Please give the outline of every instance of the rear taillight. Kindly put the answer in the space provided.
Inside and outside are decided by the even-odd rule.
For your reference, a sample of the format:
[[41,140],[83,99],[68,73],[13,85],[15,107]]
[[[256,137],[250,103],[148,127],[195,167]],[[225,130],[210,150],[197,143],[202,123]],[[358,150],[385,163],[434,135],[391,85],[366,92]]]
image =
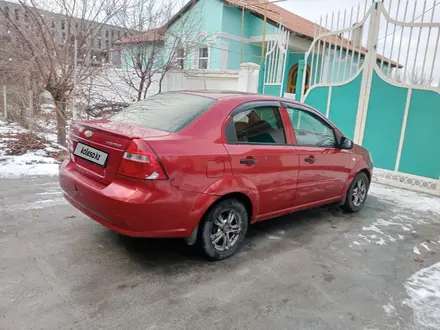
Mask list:
[[167,179],[167,176],[163,168],[158,159],[158,158],[145,141],[138,139],[132,140],[124,154],[118,170],[118,174],[133,178],[149,180],[154,180]]
[[70,158],[72,161],[76,161],[74,159],[74,155],[73,155],[75,148],[77,144],[77,141],[73,141],[72,139],[68,138],[67,141],[68,153],[69,151]]

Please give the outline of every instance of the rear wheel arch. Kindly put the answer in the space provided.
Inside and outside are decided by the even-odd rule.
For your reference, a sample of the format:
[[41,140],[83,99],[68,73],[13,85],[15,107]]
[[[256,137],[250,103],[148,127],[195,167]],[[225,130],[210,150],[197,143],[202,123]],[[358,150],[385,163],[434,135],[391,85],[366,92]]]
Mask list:
[[234,199],[242,203],[245,207],[248,214],[248,218],[250,223],[251,221],[253,216],[254,208],[251,198],[245,194],[241,192],[232,192],[224,195],[219,198],[212,203],[207,209],[204,213],[200,220],[202,221],[212,208],[219,203],[227,199]]
[[[201,213],[198,211],[193,214],[196,218],[193,217],[193,228],[191,235],[187,239],[187,244],[192,245],[196,242],[200,225],[206,218],[207,214],[217,205],[223,201],[229,199],[233,199],[238,201],[242,203],[247,211],[249,223],[255,218],[256,209],[255,207],[255,203],[249,195],[243,192],[233,191],[217,197],[215,200],[212,200],[213,195],[209,196],[212,197],[207,200],[208,195],[206,194],[202,195],[203,202],[201,203],[206,205],[200,209],[202,209]],[[200,198],[198,202],[201,202]],[[208,201],[209,199],[209,203],[205,203]],[[196,209],[201,206],[199,206],[194,209]]]

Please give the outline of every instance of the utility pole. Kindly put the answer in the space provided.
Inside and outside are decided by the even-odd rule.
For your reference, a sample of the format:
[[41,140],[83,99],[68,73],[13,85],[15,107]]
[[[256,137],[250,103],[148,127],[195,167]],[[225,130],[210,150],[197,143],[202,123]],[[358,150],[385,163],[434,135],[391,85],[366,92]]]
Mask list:
[[264,19],[263,32],[262,45],[262,49],[261,58],[263,61],[265,54],[265,44],[266,34],[267,16],[267,10],[268,0],[265,0],[264,7]]

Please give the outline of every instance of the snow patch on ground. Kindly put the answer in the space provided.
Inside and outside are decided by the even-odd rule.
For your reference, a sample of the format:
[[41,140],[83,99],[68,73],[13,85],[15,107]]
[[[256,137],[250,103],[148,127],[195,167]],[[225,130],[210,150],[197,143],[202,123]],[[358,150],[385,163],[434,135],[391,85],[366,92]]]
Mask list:
[[34,210],[57,206],[67,204],[67,202],[62,195],[60,191],[59,193],[60,197],[52,199],[43,200],[39,200],[28,205],[25,209],[26,210]]
[[[9,178],[19,178],[23,176],[57,175],[59,168],[59,162],[50,156],[50,153],[57,152],[66,149],[52,142],[54,139],[54,134],[50,133],[41,133],[40,136],[45,137],[47,141],[46,148],[39,150],[32,150],[22,155],[6,155],[6,146],[5,142],[13,138],[0,136],[0,179]],[[0,135],[19,133],[24,133],[28,131],[14,123],[6,123],[0,120]]]
[[413,249],[413,253],[419,255],[421,254],[417,246],[416,245]]
[[59,165],[53,158],[35,155],[35,153],[29,152],[25,154],[18,156],[0,156],[0,178],[18,178],[24,176],[53,175],[58,175]]
[[384,234],[383,231],[382,231],[377,227],[376,227],[374,223],[373,225],[369,226],[365,226],[361,229],[364,231],[371,231],[376,232],[382,234]]
[[[392,204],[391,211],[395,214],[387,218],[379,218],[362,227],[362,233],[358,234],[358,240],[349,242],[352,248],[372,244],[380,246],[395,243],[399,240],[404,240],[405,234],[412,233],[417,233],[416,228],[420,225],[428,223],[423,214],[429,211],[440,214],[440,198],[419,193],[373,183],[370,190],[370,194],[381,200]],[[413,253],[420,255],[420,247],[422,247],[424,252],[432,251],[431,241],[427,240],[426,242],[420,244],[413,249]],[[403,213],[403,209],[407,214],[407,208],[419,214],[413,216]],[[440,216],[437,218],[440,223]]]
[[428,247],[427,243],[424,242],[424,243],[419,244],[427,250],[427,251],[431,251],[432,250]]
[[409,297],[403,302],[412,309],[414,314],[414,319],[415,325],[425,329],[438,329],[440,324],[440,262],[419,271],[411,276],[404,284],[405,289]]
[[386,314],[389,316],[395,312],[396,310],[394,306],[390,303],[386,304],[388,305],[384,305],[382,306]]
[[[406,209],[410,209],[416,212],[424,212],[429,211],[440,214],[440,199],[436,197],[423,194],[411,191],[396,188],[374,183],[370,186],[369,194],[377,198],[391,203],[395,205],[397,209],[402,208]],[[424,219],[419,219],[422,221]]]

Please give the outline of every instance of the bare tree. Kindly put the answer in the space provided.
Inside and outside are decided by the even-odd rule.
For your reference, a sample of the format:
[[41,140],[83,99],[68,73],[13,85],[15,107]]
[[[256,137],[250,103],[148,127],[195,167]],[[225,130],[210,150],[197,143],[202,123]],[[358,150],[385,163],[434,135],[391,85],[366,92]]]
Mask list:
[[391,76],[394,79],[398,82],[408,84],[419,86],[430,87],[434,86],[435,82],[434,78],[430,79],[428,74],[424,74],[418,70],[416,69],[410,70],[405,74],[404,70],[399,69],[394,71]]
[[[75,68],[74,59],[74,45],[76,39],[77,47],[78,66],[76,70],[76,81],[80,83],[96,73],[100,68],[92,51],[92,45],[102,29],[121,9],[121,3],[116,0],[93,0],[87,1],[53,0],[49,2],[42,0],[18,0],[24,20],[19,21],[10,13],[0,7],[0,17],[8,42],[6,47],[2,49],[2,57],[15,64],[10,68],[9,73],[23,72],[30,76],[43,89],[47,90],[52,95],[55,105],[57,117],[57,139],[60,144],[66,144],[66,128],[68,110],[74,91]],[[56,38],[55,27],[51,12],[62,14],[66,18],[61,21],[62,38]]]
[[189,41],[195,36],[200,25],[201,16],[194,7],[195,1],[190,2],[178,11],[174,0],[127,0],[122,11],[116,16],[118,25],[126,26],[128,37],[119,40],[119,50],[123,55],[123,60],[127,70],[117,70],[121,82],[135,92],[138,101],[146,97],[153,82],[158,82],[160,91],[165,74],[171,70],[182,70],[187,57],[197,46]]

